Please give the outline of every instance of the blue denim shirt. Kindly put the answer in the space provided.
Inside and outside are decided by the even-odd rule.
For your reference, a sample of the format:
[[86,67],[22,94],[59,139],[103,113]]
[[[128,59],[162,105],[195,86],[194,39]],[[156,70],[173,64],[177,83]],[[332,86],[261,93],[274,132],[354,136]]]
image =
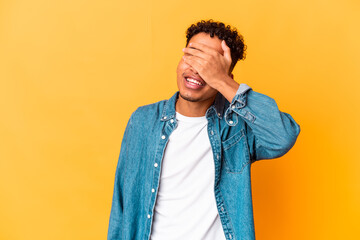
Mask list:
[[[252,201],[250,167],[252,163],[258,160],[276,158],[286,154],[294,144],[300,131],[299,126],[289,114],[279,111],[276,103],[272,98],[254,91],[245,84],[241,84],[231,104],[218,92],[213,105],[207,109],[206,116],[208,123],[208,133],[213,153],[215,168],[214,192],[218,211],[226,239],[230,240],[239,239],[255,239]],[[140,107],[131,115],[124,133],[116,171],[114,188],[107,240],[150,240],[154,209],[159,185],[162,162],[164,151],[170,135],[177,125],[175,105],[179,93],[177,92],[170,99]]]

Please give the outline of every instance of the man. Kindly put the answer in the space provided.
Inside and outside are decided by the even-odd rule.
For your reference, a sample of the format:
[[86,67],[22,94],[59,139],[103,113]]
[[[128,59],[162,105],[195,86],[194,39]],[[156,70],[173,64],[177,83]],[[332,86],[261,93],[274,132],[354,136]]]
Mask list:
[[229,26],[210,20],[193,24],[187,31],[187,42],[184,54],[177,67],[177,83],[179,91],[169,99],[145,106],[140,107],[132,114],[125,130],[115,176],[115,182],[108,233],[108,240],[122,239],[157,240],[188,240],[255,239],[252,203],[250,169],[251,163],[261,159],[277,158],[285,154],[294,144],[300,131],[299,126],[289,114],[280,111],[272,98],[254,91],[248,86],[234,81],[232,71],[237,61],[243,59],[245,47],[242,36]]

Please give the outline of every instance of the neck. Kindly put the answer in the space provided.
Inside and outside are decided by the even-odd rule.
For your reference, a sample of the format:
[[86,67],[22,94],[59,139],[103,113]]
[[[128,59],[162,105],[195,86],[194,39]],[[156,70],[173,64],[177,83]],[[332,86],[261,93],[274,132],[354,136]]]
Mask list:
[[179,95],[175,107],[177,112],[178,112],[182,115],[190,117],[198,117],[205,116],[207,110],[213,103],[216,97],[202,101],[192,102],[184,99]]

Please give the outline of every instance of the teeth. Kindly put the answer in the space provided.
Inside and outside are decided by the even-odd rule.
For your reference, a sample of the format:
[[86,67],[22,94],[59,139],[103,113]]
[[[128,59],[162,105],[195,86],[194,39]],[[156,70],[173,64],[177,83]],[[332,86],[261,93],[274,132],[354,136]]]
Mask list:
[[194,79],[190,78],[185,79],[189,82],[197,84],[197,85],[202,86],[202,84],[198,81]]

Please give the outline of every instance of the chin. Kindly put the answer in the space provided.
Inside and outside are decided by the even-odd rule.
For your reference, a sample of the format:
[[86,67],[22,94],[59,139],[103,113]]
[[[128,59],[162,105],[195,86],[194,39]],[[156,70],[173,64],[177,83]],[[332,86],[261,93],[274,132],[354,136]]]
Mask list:
[[201,98],[199,97],[196,98],[196,97],[191,96],[191,93],[190,95],[182,94],[180,91],[179,94],[181,97],[183,99],[187,101],[193,102],[197,102],[201,101]]

